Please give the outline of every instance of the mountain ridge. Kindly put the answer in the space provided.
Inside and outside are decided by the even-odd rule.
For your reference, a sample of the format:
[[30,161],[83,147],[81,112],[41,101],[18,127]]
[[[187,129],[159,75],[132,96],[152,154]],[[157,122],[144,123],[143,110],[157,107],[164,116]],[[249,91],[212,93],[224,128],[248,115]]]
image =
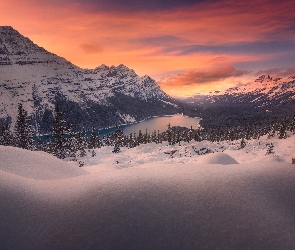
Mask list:
[[71,122],[77,131],[85,126],[88,130],[93,125],[99,128],[124,123],[135,122],[153,116],[179,113],[180,108],[176,100],[165,93],[152,78],[147,75],[140,77],[133,70],[122,64],[109,66],[103,64],[93,69],[83,69],[33,43],[30,39],[25,37],[9,26],[0,26],[0,96],[1,100],[0,115],[1,122],[10,122],[13,128],[16,120],[17,103],[21,103],[28,112],[37,131],[45,134],[52,123],[54,107],[58,103],[64,112],[66,121]]
[[283,77],[273,77],[269,75],[262,75],[255,80],[249,83],[229,89],[222,93],[221,92],[208,95],[198,95],[182,100],[193,108],[198,110],[199,114],[203,119],[200,125],[214,127],[218,123],[225,126],[240,125],[246,125],[264,123],[268,123],[272,120],[281,119],[287,116],[293,116],[295,109],[295,76]]

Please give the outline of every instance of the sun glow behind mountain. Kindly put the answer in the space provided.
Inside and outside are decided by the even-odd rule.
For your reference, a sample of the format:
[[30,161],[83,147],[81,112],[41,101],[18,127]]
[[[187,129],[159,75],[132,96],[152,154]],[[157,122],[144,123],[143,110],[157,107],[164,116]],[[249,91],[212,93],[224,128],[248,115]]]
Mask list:
[[293,14],[295,10],[294,2],[290,0],[284,1],[267,0],[242,2],[234,0],[218,1],[194,0],[178,1],[174,0],[156,1],[142,1],[128,0],[123,2],[115,0],[107,1],[82,0],[49,1],[25,0],[20,2],[16,0],[3,0],[0,4],[0,19],[1,25],[10,25],[26,36],[31,38],[35,43],[63,57],[81,67],[94,68],[101,64],[114,65],[124,64],[133,69],[140,75],[147,74],[156,79],[161,87],[169,94],[175,96],[180,96],[217,90],[223,90],[241,83],[246,83],[262,74],[269,74],[282,76],[295,74],[295,69],[290,67],[295,64],[294,19]]

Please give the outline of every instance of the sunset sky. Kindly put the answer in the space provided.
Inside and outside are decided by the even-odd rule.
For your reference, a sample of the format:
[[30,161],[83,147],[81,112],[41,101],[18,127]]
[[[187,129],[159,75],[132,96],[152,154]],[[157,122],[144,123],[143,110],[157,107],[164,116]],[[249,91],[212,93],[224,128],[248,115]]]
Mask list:
[[245,1],[231,0],[222,1],[210,0],[98,0],[0,0],[0,25],[7,25],[11,26],[40,46],[47,50],[63,57],[80,67],[87,68],[94,68],[102,64],[109,66],[123,64],[135,70],[138,75],[142,76],[146,74],[154,78],[167,93],[175,97],[216,90],[221,90],[250,81],[262,74],[269,74],[273,76],[283,76],[295,75],[295,5],[294,0],[249,0]]

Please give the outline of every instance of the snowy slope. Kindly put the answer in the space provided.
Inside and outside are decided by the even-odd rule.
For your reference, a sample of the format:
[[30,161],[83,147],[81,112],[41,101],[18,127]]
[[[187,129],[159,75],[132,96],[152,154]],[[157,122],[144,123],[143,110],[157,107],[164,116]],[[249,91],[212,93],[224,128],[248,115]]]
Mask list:
[[199,106],[216,106],[214,107],[223,106],[233,106],[250,107],[261,108],[265,110],[278,107],[282,107],[285,105],[290,105],[295,106],[295,76],[291,76],[283,78],[278,77],[274,77],[262,75],[254,81],[241,86],[234,87],[229,89],[224,92],[215,93],[211,95],[199,95],[192,97],[186,98],[186,102],[193,103]]
[[[295,176],[294,165],[290,164],[292,155],[295,151],[294,136],[282,140],[276,139],[270,140],[275,146],[275,155],[265,156],[267,145],[270,141],[265,136],[258,141],[247,141],[247,146],[243,149],[238,149],[239,142],[211,143],[207,142],[176,145],[172,146],[149,144],[130,149],[122,149],[121,153],[115,154],[111,153],[112,148],[105,147],[96,151],[96,157],[89,157],[83,169],[60,162],[58,168],[52,167],[56,159],[51,156],[9,147],[0,146],[1,159],[0,164],[0,209],[2,217],[0,224],[0,249],[7,249],[294,249],[295,243]],[[46,173],[47,178],[42,180],[29,170],[26,175],[17,171],[12,171],[13,161],[15,169],[26,168],[26,162],[32,162],[29,168]],[[197,150],[206,152],[202,148],[208,148],[212,153],[204,155],[195,154]],[[45,166],[55,173],[49,176]],[[68,174],[64,174],[65,168],[69,168]],[[2,158],[4,154],[12,157]],[[176,151],[173,155],[167,153]]]
[[[159,113],[155,108],[154,114],[148,114],[143,118],[147,118],[150,115],[157,115],[162,111],[165,115],[165,109],[168,107],[176,113],[174,100],[161,90],[155,81],[148,76],[140,77],[131,69],[123,65],[109,67],[105,65],[92,69],[83,69],[76,66],[63,58],[49,52],[33,43],[11,27],[7,26],[0,26],[0,118],[11,117],[13,125],[16,118],[17,104],[22,102],[24,107],[35,120],[41,122],[44,116],[45,110],[53,111],[55,103],[60,102],[64,107],[66,113],[79,106],[79,113],[87,113],[88,118],[99,110],[105,107],[111,107],[115,110],[110,114],[96,114],[101,120],[105,119],[111,123],[120,123],[133,122],[138,120],[140,115],[138,111],[130,110],[123,110],[118,103],[126,101],[127,96],[129,102],[138,103],[139,107],[147,102],[156,103],[159,109]],[[114,116],[112,121],[108,116]],[[96,124],[102,126],[107,124]],[[73,103],[77,103],[76,107]]]

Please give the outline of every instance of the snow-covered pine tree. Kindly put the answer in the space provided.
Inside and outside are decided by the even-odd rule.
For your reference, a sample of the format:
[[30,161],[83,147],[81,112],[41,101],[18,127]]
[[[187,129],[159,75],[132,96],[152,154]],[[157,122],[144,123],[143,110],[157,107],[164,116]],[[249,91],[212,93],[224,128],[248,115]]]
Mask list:
[[85,130],[83,127],[82,133],[79,133],[78,140],[78,145],[79,155],[80,157],[84,157],[88,154],[86,152],[87,146],[87,139]]
[[240,143],[240,149],[241,149],[245,148],[246,144],[245,140],[244,139],[243,137]]
[[65,121],[63,119],[63,115],[58,105],[56,105],[55,108],[55,115],[54,120],[53,135],[54,139],[53,148],[53,155],[57,156],[58,158],[62,159],[66,157],[66,147],[65,132],[64,134],[65,128],[65,124],[64,126]]
[[92,130],[89,141],[88,147],[89,149],[93,149],[98,147],[97,142],[98,142],[97,139],[96,131],[93,125]]
[[123,132],[118,125],[117,127],[116,125],[116,129],[114,133],[114,150],[111,152],[116,153],[120,152],[120,147],[123,146],[123,142],[124,136]]
[[15,142],[15,146],[25,149],[33,150],[34,148],[33,132],[32,128],[28,125],[29,120],[28,116],[27,111],[25,111],[21,103],[19,103],[18,108],[18,114],[16,123],[15,128],[16,138]]
[[271,124],[270,129],[269,127],[268,138],[270,138],[274,137],[276,132],[274,131],[276,131],[275,128],[274,124]]
[[290,124],[290,130],[294,135],[295,133],[295,114],[294,112],[293,118]]
[[76,135],[74,131],[71,122],[68,126],[67,130],[68,138],[66,138],[66,156],[72,158],[75,162],[77,159],[77,155],[78,145],[78,141],[76,137]]
[[13,134],[11,133],[9,129],[9,125],[7,124],[2,124],[1,132],[0,137],[0,145],[8,146],[12,146],[14,143],[14,139],[15,139]]
[[168,126],[168,128],[166,132],[167,136],[167,140],[170,146],[172,143],[172,139],[173,135],[172,134],[172,130],[170,124],[170,123],[166,126]]
[[51,141],[50,136],[47,136],[46,141],[44,147],[44,151],[50,154],[53,154],[53,143]]
[[267,150],[266,155],[275,154],[274,150],[274,146],[273,143],[270,143],[268,146]]
[[250,127],[251,126],[247,126],[246,131],[246,139],[249,140],[250,140],[252,135],[252,131]]
[[96,139],[97,139],[97,140],[96,144],[98,148],[102,148],[100,147],[104,146],[100,136],[100,134],[98,131]]
[[38,135],[37,140],[36,150],[40,151],[44,151],[44,143],[43,143],[41,138],[40,135]]
[[287,124],[286,120],[286,116],[281,123],[279,129],[279,139],[286,139],[287,137],[287,127],[286,122]]
[[132,133],[129,135],[128,146],[130,148],[136,147],[136,140],[135,136],[132,135]]

